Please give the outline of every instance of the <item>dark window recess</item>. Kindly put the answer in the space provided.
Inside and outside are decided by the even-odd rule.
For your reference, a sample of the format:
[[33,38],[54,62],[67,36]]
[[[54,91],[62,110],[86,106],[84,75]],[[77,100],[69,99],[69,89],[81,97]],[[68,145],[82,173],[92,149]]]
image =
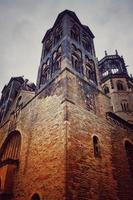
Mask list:
[[40,198],[38,194],[34,194],[31,199],[32,200],[40,200]]
[[83,37],[82,42],[83,46],[85,50],[87,50],[91,55],[92,53],[92,49],[91,44],[89,40],[90,39],[84,38]]
[[83,74],[83,68],[82,55],[81,51],[78,49],[77,49],[75,45],[72,45],[72,57],[71,55],[72,66],[78,73]]
[[109,89],[106,85],[106,87],[104,87],[104,94],[109,94]]
[[82,74],[83,73],[83,69],[81,60],[79,60],[79,58],[74,55],[72,55],[72,65],[74,69],[78,72]]
[[74,24],[71,30],[71,38],[78,42],[80,42],[80,32],[79,28],[75,25]]
[[87,79],[92,80],[94,82],[96,82],[95,68],[95,65],[93,61],[88,58],[88,56],[85,56],[85,61],[86,71],[86,75]]
[[62,54],[62,49],[60,45],[57,50],[57,51],[54,52],[52,58],[52,64],[53,62],[52,67],[52,73],[54,73],[59,70],[61,69]]
[[100,149],[99,140],[97,136],[95,136],[93,137],[93,141],[94,155],[96,157],[101,157]]
[[44,53],[43,57],[45,57],[50,51],[52,47],[52,39],[47,39],[44,46]]
[[54,36],[54,44],[57,44],[61,39],[63,35],[62,25],[61,27],[61,25],[57,25],[59,26],[55,29]]
[[20,100],[21,102],[22,96],[19,96],[19,97],[16,104],[16,108],[20,107],[21,105]]
[[117,89],[120,90],[124,90],[123,83],[119,82],[117,84]]
[[122,111],[127,112],[129,111],[129,106],[127,102],[125,102],[123,103],[122,101],[121,105]]
[[128,141],[126,141],[125,144],[125,146],[127,157],[129,168],[131,175],[133,181],[133,144],[132,144]]

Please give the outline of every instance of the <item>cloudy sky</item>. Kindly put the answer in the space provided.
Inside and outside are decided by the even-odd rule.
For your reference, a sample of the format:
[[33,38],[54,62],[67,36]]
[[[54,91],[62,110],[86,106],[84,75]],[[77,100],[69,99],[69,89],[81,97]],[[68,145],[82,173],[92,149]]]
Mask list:
[[41,41],[47,29],[49,29],[53,24],[58,14],[65,9],[69,9],[75,11],[77,15],[82,23],[89,26],[95,36],[95,42],[96,54],[99,59],[104,56],[104,51],[107,50],[109,54],[113,54],[116,48],[118,50],[119,54],[124,56],[126,65],[130,65],[128,69],[130,73],[133,73],[133,0],[65,0],[0,0],[0,91],[3,87],[8,82],[11,76],[16,76],[23,75],[30,80],[36,83],[37,72],[40,60],[41,50]]

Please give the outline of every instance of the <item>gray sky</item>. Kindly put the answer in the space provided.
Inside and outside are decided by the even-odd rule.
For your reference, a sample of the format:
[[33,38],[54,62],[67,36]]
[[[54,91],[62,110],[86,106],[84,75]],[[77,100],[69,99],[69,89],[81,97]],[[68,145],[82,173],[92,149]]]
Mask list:
[[9,80],[11,76],[16,76],[23,75],[31,81],[36,82],[38,68],[40,60],[42,46],[41,41],[45,33],[53,24],[58,14],[65,9],[69,9],[75,12],[82,23],[89,26],[95,36],[95,44],[96,54],[99,59],[104,56],[104,50],[107,50],[109,54],[113,54],[116,48],[118,50],[119,54],[124,56],[126,64],[130,66],[128,69],[130,73],[133,73],[133,12],[133,1],[131,0],[63,0],[0,0],[0,92],[3,87]]

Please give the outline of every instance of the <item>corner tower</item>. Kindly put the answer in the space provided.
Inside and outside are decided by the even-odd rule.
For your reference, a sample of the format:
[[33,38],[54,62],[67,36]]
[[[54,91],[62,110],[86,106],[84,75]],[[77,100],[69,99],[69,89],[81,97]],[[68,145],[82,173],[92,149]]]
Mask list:
[[99,70],[100,84],[102,88],[104,93],[109,96],[110,96],[111,100],[111,104],[113,112],[121,117],[127,121],[131,123],[133,123],[132,119],[133,117],[133,93],[132,95],[133,87],[133,81],[131,77],[128,74],[124,60],[122,56],[119,56],[117,50],[115,55],[107,55],[107,53],[105,50],[105,57],[99,61]]

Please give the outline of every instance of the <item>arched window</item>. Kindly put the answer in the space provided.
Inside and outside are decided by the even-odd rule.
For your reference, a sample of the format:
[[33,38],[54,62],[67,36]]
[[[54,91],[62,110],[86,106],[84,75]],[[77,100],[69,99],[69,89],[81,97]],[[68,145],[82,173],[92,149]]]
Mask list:
[[129,168],[131,174],[132,180],[133,178],[133,144],[130,143],[132,142],[126,141],[125,144],[125,146],[127,157]]
[[93,61],[88,58],[88,56],[85,56],[85,62],[86,72],[86,76],[88,80],[91,80],[95,82],[96,81],[95,70],[95,65]]
[[86,50],[90,53],[92,54],[92,50],[91,41],[90,42],[89,36],[86,35],[86,33],[83,33],[82,39],[82,43],[85,50]]
[[100,157],[101,155],[100,151],[100,147],[99,140],[97,136],[95,136],[93,137],[93,141],[94,155],[96,157]]
[[52,73],[54,73],[59,70],[61,69],[61,65],[62,55],[62,48],[60,45],[57,50],[57,52],[56,50],[53,54],[52,61],[53,65],[52,66]]
[[117,84],[117,89],[120,90],[124,90],[123,83],[120,81],[118,81]]
[[50,78],[50,59],[47,59],[46,63],[44,63],[42,67],[42,71],[41,76],[42,74],[41,79],[41,84],[45,84]]
[[45,57],[50,51],[52,47],[52,36],[50,35],[45,42],[44,46],[43,55],[44,53],[43,57]]
[[121,104],[122,111],[127,112],[129,111],[129,106],[127,102],[125,101],[124,100]]
[[40,197],[37,193],[33,195],[31,199],[32,200],[40,200]]
[[19,156],[21,141],[21,136],[19,132],[17,131],[12,132],[14,133],[10,133],[10,134],[5,141],[1,149],[0,158],[0,162],[2,162],[6,160],[15,160],[15,161],[19,160]]
[[104,94],[108,94],[109,93],[109,89],[106,85],[104,88]]
[[62,38],[63,32],[61,21],[56,28],[54,32],[54,44],[57,44],[60,40]]
[[79,26],[73,25],[72,29],[71,30],[71,38],[78,42],[80,41],[80,31],[78,27]]
[[72,54],[71,58],[72,62],[72,67],[78,72],[82,74],[83,74],[83,69],[82,58],[82,54],[80,50],[75,47],[75,45],[72,45]]

